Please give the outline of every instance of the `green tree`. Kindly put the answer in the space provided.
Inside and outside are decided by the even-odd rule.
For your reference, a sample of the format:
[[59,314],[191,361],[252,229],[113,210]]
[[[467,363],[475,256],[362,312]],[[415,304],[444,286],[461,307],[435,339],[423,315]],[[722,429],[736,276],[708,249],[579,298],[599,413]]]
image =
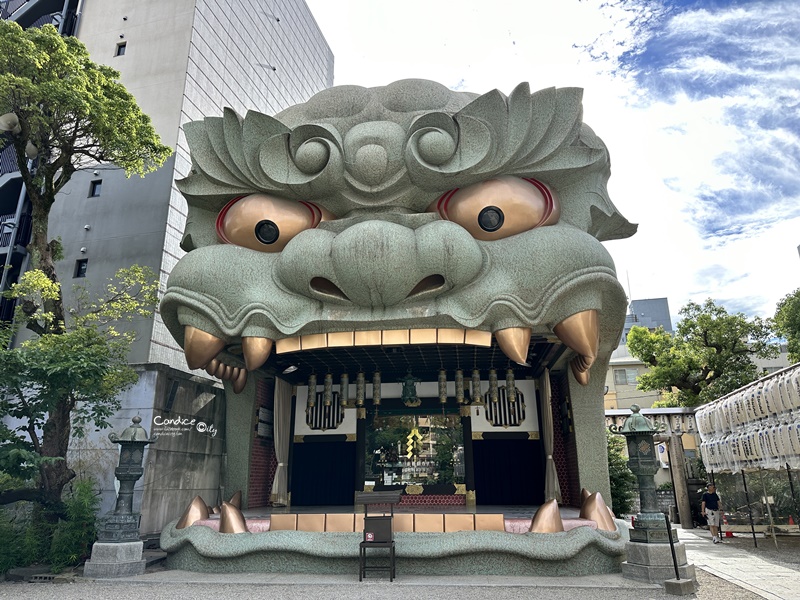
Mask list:
[[[10,396],[2,410],[26,422],[27,433],[0,427],[0,469],[36,478],[34,488],[16,491],[42,502],[58,505],[64,485],[74,477],[65,459],[73,423],[79,428],[92,424],[101,427],[116,406],[113,396],[132,381],[133,373],[124,366],[130,339],[109,326],[109,320],[125,315],[125,306],[136,312],[153,303],[153,284],[142,281],[130,285],[136,277],[130,270],[114,295],[67,316],[55,264],[59,254],[59,241],[48,239],[49,214],[58,194],[78,170],[110,161],[130,174],[144,175],[162,165],[172,150],[162,144],[151,123],[122,84],[117,71],[92,62],[84,45],[74,37],[61,37],[53,26],[23,29],[11,21],[0,21],[0,145],[11,144],[15,150],[17,165],[32,206],[32,239],[28,247],[37,270],[11,294],[19,300],[21,324],[36,334],[35,339],[13,352],[4,350],[0,361],[2,389]],[[3,333],[3,349],[14,332],[7,328]],[[3,503],[10,492],[0,494]]]
[[[157,281],[151,269],[135,266],[128,269],[121,269],[99,297],[93,299],[88,288],[76,288],[77,305],[71,309],[68,324],[56,324],[54,313],[47,310],[48,303],[61,295],[60,284],[52,282],[40,269],[26,272],[6,295],[19,301],[14,326],[0,327],[0,414],[10,416],[18,424],[12,427],[0,422],[0,469],[24,484],[0,489],[0,505],[24,499],[39,502],[55,518],[59,516],[62,488],[76,476],[65,460],[71,436],[83,436],[88,428],[108,427],[107,419],[119,408],[118,394],[137,380],[136,374],[125,359],[135,335],[130,331],[120,332],[115,325],[122,320],[151,315],[157,298]],[[10,337],[23,326],[36,334],[16,348],[9,348]]]
[[778,302],[774,318],[774,322],[776,333],[787,340],[789,355],[789,359],[793,362],[800,362],[800,287],[793,292],[787,295]]
[[606,432],[607,440],[607,447],[612,507],[616,515],[628,514],[632,511],[634,495],[637,489],[637,481],[635,476],[627,466],[627,457],[625,453],[625,440],[620,436]]
[[458,415],[431,415],[430,420],[431,427],[430,432],[435,439],[434,454],[434,459],[438,476],[436,483],[463,483],[463,477],[455,477],[455,454],[459,446],[463,445],[463,435]]
[[758,357],[765,358],[777,356],[777,347],[769,341],[772,336],[769,322],[758,317],[749,319],[742,313],[731,314],[710,299],[701,305],[691,302],[682,308],[675,335],[671,336],[661,328],[651,331],[643,327],[632,327],[626,339],[630,353],[650,367],[649,372],[639,377],[638,388],[642,390],[663,390],[669,395],[667,401],[678,406],[696,406],[713,400],[757,379],[761,374],[752,358]]
[[[143,113],[132,96],[119,81],[120,74],[109,67],[92,62],[83,43],[73,37],[62,37],[52,25],[26,29],[11,21],[0,21],[0,114],[13,114],[19,125],[4,134],[15,149],[18,167],[32,205],[33,232],[30,247],[38,267],[53,281],[58,281],[53,256],[57,248],[48,237],[48,217],[57,195],[77,170],[102,162],[112,162],[130,174],[143,175],[163,164],[173,151],[161,144],[148,116]],[[51,308],[58,322],[63,322],[63,304],[55,300]],[[31,168],[28,161],[32,148],[38,157]]]

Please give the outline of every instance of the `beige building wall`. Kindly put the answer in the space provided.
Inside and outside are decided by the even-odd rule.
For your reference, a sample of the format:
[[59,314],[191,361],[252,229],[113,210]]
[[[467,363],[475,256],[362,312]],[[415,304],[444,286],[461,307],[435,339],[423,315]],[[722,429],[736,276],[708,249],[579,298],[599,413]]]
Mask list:
[[[136,1],[132,0],[84,0],[76,36],[86,45],[94,61],[111,67],[121,72],[121,81],[134,96],[142,110],[150,116],[162,142],[175,149],[178,139],[178,127],[183,103],[188,58],[195,12],[195,0]],[[125,44],[124,54],[118,55],[120,44]]]
[[[86,45],[94,61],[111,66],[121,73],[121,80],[153,123],[163,142],[175,149],[169,187],[150,191],[158,199],[158,212],[166,211],[159,240],[147,244],[151,250],[161,246],[160,263],[157,267],[162,290],[171,271],[184,253],[180,246],[187,214],[186,203],[173,181],[185,177],[191,168],[190,156],[182,128],[185,123],[209,116],[221,116],[225,107],[230,107],[243,116],[249,109],[272,115],[333,85],[333,55],[304,0],[278,0],[268,3],[258,0],[84,0],[77,35]],[[163,364],[188,372],[183,353],[156,313],[148,338],[149,350],[144,361]]]
[[[174,180],[185,177],[191,169],[190,155],[182,129],[184,123],[210,116],[222,116],[224,107],[231,107],[243,117],[249,109],[271,115],[307,99],[333,84],[333,55],[304,0],[275,0],[268,3],[258,0],[196,0],[187,52],[186,75],[178,122]],[[187,204],[174,183],[169,194],[169,204],[160,275],[163,290],[170,272],[184,254],[180,246],[187,214]],[[149,361],[188,371],[183,352],[156,313],[151,341]]]

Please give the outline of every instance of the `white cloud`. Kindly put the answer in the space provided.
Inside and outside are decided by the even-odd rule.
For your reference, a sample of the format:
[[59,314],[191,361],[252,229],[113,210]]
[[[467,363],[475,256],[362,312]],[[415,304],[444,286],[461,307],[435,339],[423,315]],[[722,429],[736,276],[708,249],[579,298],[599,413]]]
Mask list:
[[[772,316],[777,300],[800,285],[797,246],[800,242],[800,166],[800,46],[796,43],[800,8],[795,2],[753,1],[738,7],[719,6],[701,10],[666,11],[660,1],[612,4],[601,10],[599,1],[539,0],[535,2],[465,0],[456,4],[411,0],[401,4],[356,0],[307,0],[334,52],[336,61],[336,84],[381,85],[410,76],[433,79],[453,88],[482,93],[495,88],[507,93],[524,80],[535,89],[552,86],[584,87],[584,120],[607,142],[612,158],[611,198],[624,215],[641,226],[634,238],[608,243],[622,284],[635,298],[668,297],[674,313],[686,302],[711,297],[761,316]],[[618,59],[642,58],[630,69],[619,69]],[[606,63],[590,60],[590,54],[609,58]],[[643,28],[627,27],[633,16]]]

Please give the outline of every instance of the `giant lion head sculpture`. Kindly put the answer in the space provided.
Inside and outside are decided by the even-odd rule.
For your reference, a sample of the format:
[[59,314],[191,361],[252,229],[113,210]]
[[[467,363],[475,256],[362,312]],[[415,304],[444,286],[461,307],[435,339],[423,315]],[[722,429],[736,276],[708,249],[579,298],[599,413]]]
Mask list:
[[599,242],[633,235],[635,228],[619,214],[608,197],[609,157],[603,142],[582,122],[581,89],[551,88],[532,93],[525,83],[506,96],[495,90],[483,95],[456,92],[429,81],[407,80],[376,88],[334,87],[272,117],[250,111],[243,119],[231,110],[184,126],[193,161],[191,174],[177,184],[190,205],[183,247],[188,252],[172,271],[161,309],[166,326],[184,348],[189,366],[231,381],[236,392],[244,386],[248,370],[259,369],[271,355],[313,349],[388,344],[460,344],[499,348],[512,362],[527,365],[530,339],[558,339],[572,351],[572,372],[584,384],[601,343],[616,347],[621,323],[605,308],[626,303],[610,257]]

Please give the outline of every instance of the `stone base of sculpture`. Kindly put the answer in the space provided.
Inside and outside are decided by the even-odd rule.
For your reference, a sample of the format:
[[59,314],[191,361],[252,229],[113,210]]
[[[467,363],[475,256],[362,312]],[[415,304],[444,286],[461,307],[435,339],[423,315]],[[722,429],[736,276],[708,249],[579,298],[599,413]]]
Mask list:
[[113,543],[97,542],[93,544],[91,558],[84,564],[84,577],[101,579],[133,576],[145,573],[146,560],[142,559],[143,541],[133,542]]
[[[663,584],[667,580],[675,580],[675,569],[669,544],[659,544],[635,542],[627,542],[626,547],[627,560],[622,563],[622,573],[624,578],[651,583]],[[680,579],[692,581],[693,585],[696,580],[695,567],[687,563],[686,549],[682,541],[674,544]]]
[[[624,556],[625,542],[622,535],[623,521],[617,521],[615,532],[582,527],[556,533],[511,533],[503,531],[462,531],[445,533],[395,532],[397,572],[406,575],[450,575],[457,573],[488,575],[517,575],[524,572],[530,575],[558,577],[618,573]],[[160,538],[161,548],[168,553],[166,568],[213,573],[234,573],[241,572],[341,574],[358,572],[358,546],[363,537],[362,532],[327,532],[279,531],[233,534],[219,533],[209,527],[196,525],[175,529],[176,521],[165,526]]]

